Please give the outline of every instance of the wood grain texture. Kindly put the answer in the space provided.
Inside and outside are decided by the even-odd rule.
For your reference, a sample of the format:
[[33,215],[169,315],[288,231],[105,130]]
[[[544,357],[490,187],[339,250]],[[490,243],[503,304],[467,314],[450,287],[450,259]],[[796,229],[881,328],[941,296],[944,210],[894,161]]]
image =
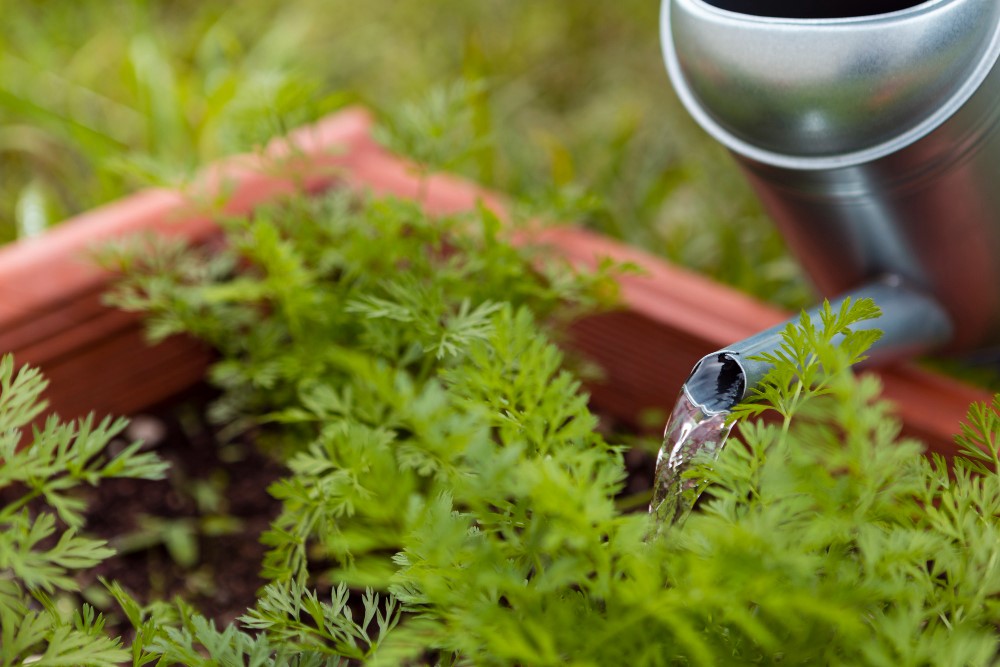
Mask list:
[[[210,350],[179,336],[152,348],[144,342],[138,318],[103,307],[99,297],[113,278],[88,260],[88,250],[105,241],[147,231],[207,243],[219,236],[211,212],[220,208],[229,215],[245,215],[260,205],[297,191],[318,192],[335,186],[362,193],[417,199],[431,215],[467,211],[482,202],[506,218],[503,198],[461,178],[436,173],[421,185],[412,164],[380,148],[370,137],[370,118],[364,110],[349,109],[274,143],[259,155],[235,157],[210,167],[183,191],[154,190],[141,192],[75,218],[36,239],[0,248],[0,352],[14,351],[19,361],[40,366],[52,380],[48,395],[53,409],[68,417],[90,412],[125,414],[140,411],[179,393],[199,380],[211,358]],[[621,279],[622,308],[612,312],[586,318],[572,325],[567,341],[603,367],[603,379],[590,385],[595,407],[635,427],[649,409],[668,410],[693,364],[702,356],[785,319],[784,312],[635,249],[579,228],[559,227],[516,232],[517,242],[540,245],[578,265],[590,266],[604,258],[631,262],[642,268],[642,274]],[[886,396],[894,401],[907,433],[921,438],[934,450],[947,454],[953,450],[952,438],[970,402],[989,398],[985,392],[909,364],[881,371]]]
[[101,244],[139,234],[154,234],[208,244],[221,234],[213,219],[216,214],[245,215],[258,206],[299,190],[317,191],[329,187],[352,170],[352,161],[372,147],[369,115],[361,109],[349,109],[273,143],[258,154],[236,156],[209,167],[187,187],[177,191],[160,189],[144,191],[78,216],[36,238],[0,247],[0,352],[14,352],[18,362],[39,366],[51,380],[46,396],[52,410],[70,418],[92,411],[102,415],[132,413],[159,403],[199,381],[211,358],[210,350],[192,340],[178,337],[154,347],[145,343],[139,318],[105,307],[100,299],[114,278],[95,264],[91,255]]

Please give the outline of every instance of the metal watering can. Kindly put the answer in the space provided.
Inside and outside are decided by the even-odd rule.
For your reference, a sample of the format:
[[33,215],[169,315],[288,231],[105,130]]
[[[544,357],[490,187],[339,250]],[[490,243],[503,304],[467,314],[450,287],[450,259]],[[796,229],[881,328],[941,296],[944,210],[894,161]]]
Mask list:
[[[1000,67],[1000,0],[663,0],[661,16],[663,51],[671,80],[684,106],[700,125],[732,153],[822,295],[872,296],[885,315],[871,325],[885,331],[872,356],[884,360],[938,349],[958,353],[1000,347]],[[780,326],[705,357],[697,364],[685,389],[707,411],[729,410],[762,377],[768,367],[746,358],[780,344]]]

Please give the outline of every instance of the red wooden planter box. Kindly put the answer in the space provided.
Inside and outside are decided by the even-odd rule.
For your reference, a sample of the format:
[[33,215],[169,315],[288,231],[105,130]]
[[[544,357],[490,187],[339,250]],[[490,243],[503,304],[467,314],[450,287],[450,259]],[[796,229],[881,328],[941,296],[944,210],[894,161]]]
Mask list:
[[[234,157],[207,169],[185,194],[167,190],[146,190],[75,218],[38,238],[0,247],[0,352],[14,352],[19,362],[40,366],[51,380],[48,396],[52,409],[67,417],[90,412],[124,414],[138,412],[173,396],[201,380],[211,352],[191,339],[176,337],[152,348],[144,341],[139,318],[103,306],[99,299],[113,277],[93,265],[87,251],[106,241],[148,230],[205,244],[220,234],[210,215],[193,203],[226,192],[225,213],[245,214],[258,205],[299,189],[314,192],[333,187],[420,199],[427,212],[440,214],[468,210],[482,200],[503,215],[503,199],[469,182],[446,175],[433,175],[421,190],[411,164],[379,147],[370,136],[370,118],[362,109],[348,109],[271,144],[262,155]],[[634,262],[646,273],[622,278],[622,309],[582,320],[573,325],[569,341],[604,368],[606,378],[590,387],[595,407],[635,426],[648,408],[669,409],[694,362],[703,355],[783,320],[786,313],[616,241],[574,227],[557,227],[525,235],[523,242],[544,245],[575,262],[591,264],[605,257]],[[952,438],[970,402],[990,398],[985,392],[909,364],[881,371],[887,397],[894,401],[907,431],[946,455],[953,449]]]

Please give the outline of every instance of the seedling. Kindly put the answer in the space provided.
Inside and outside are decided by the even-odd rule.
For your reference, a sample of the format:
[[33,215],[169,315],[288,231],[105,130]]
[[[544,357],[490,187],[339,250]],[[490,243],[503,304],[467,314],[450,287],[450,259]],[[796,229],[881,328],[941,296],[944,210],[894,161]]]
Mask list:
[[92,417],[66,423],[53,416],[36,425],[45,405],[40,398],[47,384],[38,371],[26,366],[16,370],[11,355],[0,357],[0,487],[4,492],[4,503],[0,510],[0,626],[3,636],[0,646],[0,662],[5,665],[85,665],[99,667],[118,665],[129,656],[119,641],[104,634],[104,619],[87,604],[67,615],[54,601],[59,594],[78,590],[73,574],[93,566],[114,553],[105,542],[82,534],[84,502],[72,493],[76,487],[111,478],[128,477],[152,480],[163,478],[166,466],[152,454],[140,452],[138,441],[111,457],[104,452],[109,442],[125,428],[126,421],[106,419],[96,423]]

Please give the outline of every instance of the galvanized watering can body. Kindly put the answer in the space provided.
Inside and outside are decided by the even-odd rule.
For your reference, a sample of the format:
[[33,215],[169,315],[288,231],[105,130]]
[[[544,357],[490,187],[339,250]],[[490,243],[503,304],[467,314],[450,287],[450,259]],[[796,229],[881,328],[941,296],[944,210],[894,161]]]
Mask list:
[[[939,303],[953,326],[946,350],[965,351],[1000,347],[1000,66],[1000,2],[996,0],[931,0],[920,3],[893,0],[664,0],[661,25],[665,58],[671,79],[684,105],[702,127],[732,151],[773,218],[821,292],[831,297],[884,275],[895,275]],[[853,10],[867,15],[836,15]]]

